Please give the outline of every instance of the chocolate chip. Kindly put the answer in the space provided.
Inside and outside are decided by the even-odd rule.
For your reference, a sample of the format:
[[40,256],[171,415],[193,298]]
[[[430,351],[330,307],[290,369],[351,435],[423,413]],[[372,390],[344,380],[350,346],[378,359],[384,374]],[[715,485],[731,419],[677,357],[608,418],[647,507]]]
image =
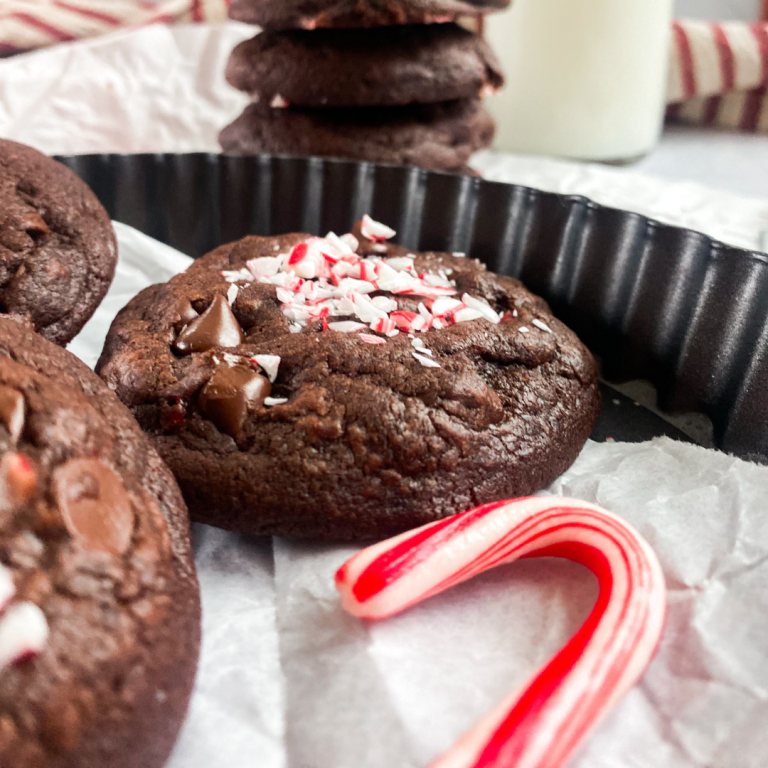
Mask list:
[[174,323],[174,328],[178,333],[187,325],[199,317],[198,313],[187,299],[182,299],[179,303],[174,313],[178,315],[178,319]]
[[271,394],[271,384],[267,379],[248,367],[239,365],[231,366],[224,365],[220,367],[202,391],[198,401],[202,413],[216,425],[219,429],[232,437],[236,437],[241,431],[248,412],[262,406],[266,397]]
[[0,385],[0,420],[5,426],[14,442],[18,440],[23,429],[25,418],[25,402],[24,397],[21,392],[8,386]]
[[72,460],[57,468],[53,476],[53,492],[67,529],[72,536],[88,549],[119,555],[123,554],[130,546],[134,525],[134,513],[130,500],[119,476],[99,460],[82,458]]
[[212,303],[205,312],[183,329],[177,338],[175,348],[180,352],[187,354],[193,352],[203,352],[218,347],[228,348],[235,347],[242,343],[245,337],[241,328],[231,309],[227,300],[223,295],[217,294]]

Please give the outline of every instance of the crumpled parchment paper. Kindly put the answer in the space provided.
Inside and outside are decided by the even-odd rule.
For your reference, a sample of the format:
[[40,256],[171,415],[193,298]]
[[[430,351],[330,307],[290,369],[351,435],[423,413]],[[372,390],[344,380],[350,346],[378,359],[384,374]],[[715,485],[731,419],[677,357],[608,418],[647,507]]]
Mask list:
[[[355,548],[252,538],[197,525],[193,532],[204,607],[203,652],[192,709],[168,768],[421,768],[455,741],[459,735],[561,647],[588,614],[596,595],[596,582],[585,568],[559,560],[531,560],[496,569],[385,622],[362,623],[342,613],[333,584],[334,572]],[[648,539],[662,561],[669,588],[669,619],[662,646],[646,677],[604,721],[572,762],[576,768],[766,768],[768,753],[768,469],[716,452],[662,438],[643,444],[588,443],[574,466],[548,490],[600,504],[630,521]],[[71,348],[90,364],[97,358],[111,318],[137,290],[186,268],[190,259],[123,225],[116,225],[120,246],[119,272],[106,301]]]
[[[195,548],[204,604],[203,653],[192,707],[169,766],[173,768],[417,768],[425,765],[562,645],[587,614],[595,597],[595,582],[584,568],[559,561],[535,560],[499,568],[388,621],[365,625],[341,613],[333,586],[333,572],[354,549],[278,540],[259,540],[196,525]],[[768,470],[712,451],[661,439],[645,444],[587,444],[576,464],[549,490],[597,502],[629,520],[644,533],[661,558],[669,584],[669,621],[660,652],[643,681],[599,727],[572,763],[579,768],[767,768],[768,757]],[[254,30],[235,24],[211,27],[175,28],[153,27],[0,61],[0,135],[30,143],[49,153],[216,150],[216,131],[238,114],[248,99],[223,83],[222,72],[229,50]],[[701,230],[735,244],[753,246],[768,221],[768,203],[692,185],[672,184],[623,170],[486,153],[475,161],[488,177],[589,196]],[[120,264],[110,295],[71,349],[94,365],[112,316],[141,288],[184,269],[189,259],[119,224]]]

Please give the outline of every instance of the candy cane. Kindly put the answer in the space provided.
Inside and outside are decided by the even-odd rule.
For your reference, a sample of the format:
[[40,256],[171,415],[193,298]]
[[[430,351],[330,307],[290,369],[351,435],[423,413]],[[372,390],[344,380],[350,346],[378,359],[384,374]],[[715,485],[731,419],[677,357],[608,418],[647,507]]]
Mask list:
[[658,560],[646,542],[625,522],[598,507],[577,500],[548,497],[495,502],[409,532],[363,550],[344,564],[335,577],[345,610],[362,619],[386,618],[495,566],[532,556],[562,557],[586,565],[599,579],[600,593],[591,615],[567,645],[521,689],[505,700],[460,739],[457,744],[431,764],[431,768],[556,768],[561,767],[594,725],[640,678],[656,651],[663,629],[666,607],[664,578]]

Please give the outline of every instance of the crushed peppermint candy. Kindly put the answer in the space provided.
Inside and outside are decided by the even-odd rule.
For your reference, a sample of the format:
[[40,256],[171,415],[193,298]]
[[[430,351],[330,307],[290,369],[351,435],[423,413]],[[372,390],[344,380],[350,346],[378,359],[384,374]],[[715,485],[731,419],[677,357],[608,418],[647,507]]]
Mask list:
[[284,109],[290,107],[290,103],[283,97],[279,94],[276,94],[273,98],[270,103],[270,108],[280,109]]
[[424,367],[431,368],[441,368],[442,366],[434,360],[419,353],[420,352],[413,351],[412,354],[415,359]]
[[368,344],[377,345],[386,344],[386,339],[379,336],[375,336],[370,334],[360,334],[359,337],[362,341]]
[[227,292],[227,297],[228,303],[232,306],[236,300],[239,292],[238,286],[234,284],[231,284]]
[[229,271],[226,270],[221,272],[222,277],[224,277],[226,281],[231,283],[240,282],[251,282],[254,280],[254,276],[249,269],[243,268],[239,270]]
[[367,328],[366,324],[353,321],[340,321],[328,323],[329,330],[344,333],[354,333]]
[[462,302],[470,309],[480,313],[480,315],[492,323],[497,324],[501,322],[501,315],[494,311],[486,301],[475,298],[465,293],[462,297]]
[[[365,215],[360,226],[361,237],[374,243],[374,254],[365,257],[358,255],[359,242],[355,235],[330,232],[324,237],[311,237],[282,252],[279,246],[274,246],[275,255],[250,259],[244,269],[221,272],[222,276],[232,284],[227,294],[231,304],[238,296],[238,287],[234,283],[254,282],[275,285],[275,294],[292,333],[299,333],[310,324],[321,322],[323,329],[341,333],[357,333],[365,343],[380,345],[402,332],[412,335],[434,329],[442,329],[456,323],[484,320],[497,325],[502,317],[484,300],[465,293],[459,300],[455,281],[450,278],[453,270],[442,268],[430,273],[417,272],[415,254],[386,258],[387,247],[384,242],[397,235],[393,229]],[[428,367],[438,366],[425,346],[414,345],[420,354],[419,362]],[[419,301],[416,312],[400,308],[398,298],[408,296]],[[277,372],[253,358],[267,373],[273,382]]]
[[9,606],[0,619],[0,669],[4,669],[11,665],[29,657],[36,656],[44,649],[49,637],[49,628],[47,620],[41,609],[32,602],[18,602]]
[[532,320],[532,324],[538,328],[548,333],[552,334],[553,332],[551,328],[547,324],[542,321],[538,319]]
[[285,404],[288,402],[288,398],[280,398],[266,397],[263,404],[267,407],[272,407]]
[[411,340],[412,345],[416,350],[418,354],[425,354],[431,356],[433,355],[433,351],[427,348],[426,347],[422,339],[413,337]]
[[374,241],[385,241],[391,239],[396,235],[396,231],[385,225],[372,219],[368,214],[364,214],[362,219],[361,228],[361,233],[366,239]]
[[276,355],[259,354],[252,357],[251,361],[261,367],[267,375],[270,382],[274,383],[277,377],[279,368],[281,361],[281,357]]
[[528,327],[522,326],[517,330],[521,333],[528,333],[529,331]]

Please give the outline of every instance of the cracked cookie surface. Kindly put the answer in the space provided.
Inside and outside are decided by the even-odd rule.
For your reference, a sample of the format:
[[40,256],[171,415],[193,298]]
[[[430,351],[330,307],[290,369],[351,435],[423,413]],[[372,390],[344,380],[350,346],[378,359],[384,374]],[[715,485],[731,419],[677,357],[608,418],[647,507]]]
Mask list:
[[[175,474],[194,519],[248,533],[352,540],[387,536],[492,500],[527,494],[547,485],[572,463],[590,433],[600,407],[595,360],[574,334],[552,316],[545,302],[528,291],[516,280],[490,273],[477,261],[441,253],[410,254],[403,247],[360,239],[357,254],[345,256],[360,276],[377,267],[379,280],[402,280],[385,263],[411,270],[411,294],[373,291],[359,280],[344,285],[368,291],[367,298],[329,299],[312,306],[287,303],[300,283],[282,280],[269,259],[306,260],[289,268],[311,276],[309,260],[320,239],[296,234],[275,237],[251,237],[221,247],[195,262],[186,272],[142,292],[122,310],[113,323],[97,370],[133,412]],[[469,314],[459,298],[437,301],[441,292],[463,297],[479,310]],[[361,307],[375,316],[370,329],[360,322]],[[249,267],[273,276],[247,279]],[[435,292],[427,310],[419,291]],[[436,322],[439,313],[455,312],[453,319]],[[269,375],[270,360],[280,363]]]
[[[0,319],[0,575],[10,575],[14,590],[10,603],[0,608],[0,756],[0,766],[18,768],[162,768],[169,754],[186,711],[195,675],[200,640],[200,606],[185,507],[174,478],[123,405],[83,363],[12,319]],[[11,620],[24,643],[8,646],[9,634],[3,630]]]
[[36,330],[51,341],[64,346],[80,331],[104,298],[113,278],[117,260],[116,240],[108,214],[88,186],[66,167],[31,148],[12,141],[0,139],[0,312],[20,316],[32,322]]

